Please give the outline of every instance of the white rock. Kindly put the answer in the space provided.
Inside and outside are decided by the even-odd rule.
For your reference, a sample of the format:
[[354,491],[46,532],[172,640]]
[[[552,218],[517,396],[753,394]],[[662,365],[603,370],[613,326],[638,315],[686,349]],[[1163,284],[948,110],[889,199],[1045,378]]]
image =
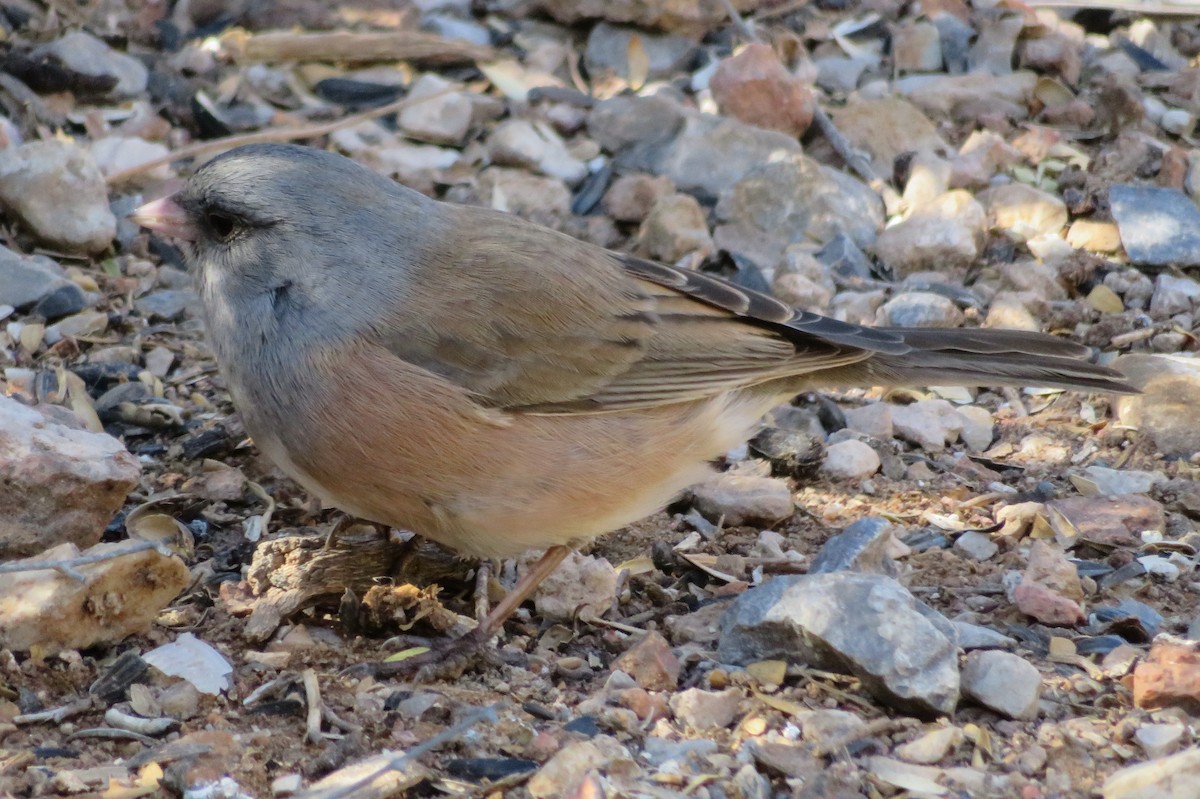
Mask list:
[[881,462],[879,456],[872,447],[861,441],[850,439],[830,445],[827,450],[825,460],[820,468],[822,472],[832,477],[840,479],[857,479],[871,476],[880,468]]
[[109,206],[106,183],[91,154],[86,150],[63,141],[50,140],[34,142],[0,151],[0,201],[43,242],[70,252],[97,253],[107,248],[115,235],[116,220]]
[[571,155],[561,137],[548,125],[524,119],[509,119],[498,126],[488,140],[490,157],[498,164],[520,166],[534,169],[546,175],[559,178],[570,184],[579,183],[587,174],[586,164]]

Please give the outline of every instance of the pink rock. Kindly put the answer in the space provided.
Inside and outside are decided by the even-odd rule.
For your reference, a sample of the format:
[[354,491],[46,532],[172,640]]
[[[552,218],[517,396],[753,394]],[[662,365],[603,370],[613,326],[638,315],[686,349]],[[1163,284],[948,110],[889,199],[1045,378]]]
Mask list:
[[1019,610],[1045,624],[1057,626],[1073,626],[1084,622],[1086,616],[1078,603],[1041,584],[1025,580],[1014,590],[1013,597]]
[[811,88],[802,80],[790,73],[779,60],[769,44],[751,44],[735,56],[722,61],[710,81],[710,88],[722,113],[735,117],[743,122],[799,137],[807,130],[812,120],[815,101]]

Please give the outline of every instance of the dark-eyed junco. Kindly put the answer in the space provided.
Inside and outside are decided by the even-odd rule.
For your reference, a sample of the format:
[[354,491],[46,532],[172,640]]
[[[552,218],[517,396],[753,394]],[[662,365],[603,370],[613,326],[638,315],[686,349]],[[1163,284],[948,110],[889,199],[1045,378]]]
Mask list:
[[331,152],[291,145],[251,145],[228,152],[202,166],[178,195],[146,204],[133,215],[141,225],[186,241],[189,265],[196,272],[214,352],[249,433],[270,459],[326,503],[368,520],[415,531],[466,554],[507,557],[535,547],[549,550],[478,628],[474,641],[486,641],[572,547],[657,511],[686,487],[706,477],[709,462],[745,439],[768,409],[813,388],[904,384],[1035,385],[1115,392],[1131,391],[1116,371],[1087,362],[1088,348],[1047,335],[994,329],[867,328],[809,313],[707,274],[654,263],[607,250],[497,211],[437,202]]

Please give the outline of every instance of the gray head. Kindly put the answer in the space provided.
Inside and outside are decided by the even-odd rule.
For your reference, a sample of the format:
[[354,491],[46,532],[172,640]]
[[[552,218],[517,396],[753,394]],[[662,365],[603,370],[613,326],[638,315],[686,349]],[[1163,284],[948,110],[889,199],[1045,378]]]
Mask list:
[[350,326],[364,322],[364,303],[374,307],[380,294],[396,294],[415,251],[421,249],[422,232],[436,223],[436,203],[342,156],[314,148],[277,144],[259,144],[236,148],[203,165],[177,195],[142,206],[132,217],[140,224],[184,241],[189,266],[196,274],[212,332],[219,337],[222,328],[271,323],[277,328],[287,327],[288,315],[305,317],[295,327],[305,329],[322,322]]

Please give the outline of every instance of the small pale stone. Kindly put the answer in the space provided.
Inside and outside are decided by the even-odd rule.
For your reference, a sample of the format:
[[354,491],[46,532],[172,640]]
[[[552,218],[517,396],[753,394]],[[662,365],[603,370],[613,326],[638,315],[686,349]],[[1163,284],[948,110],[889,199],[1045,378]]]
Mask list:
[[919,764],[934,764],[945,758],[949,751],[963,741],[964,737],[963,731],[959,728],[954,726],[943,726],[926,733],[914,740],[904,744],[897,748],[896,755],[906,761]]
[[881,464],[879,456],[872,447],[861,441],[850,439],[830,445],[827,450],[825,460],[822,464],[821,471],[828,476],[838,479],[859,479],[871,476],[879,469]]
[[1036,715],[1041,692],[1041,675],[1035,667],[1020,657],[1010,653],[992,650],[969,652],[962,674],[962,688],[964,695],[1011,719],[1033,719]]
[[670,707],[676,718],[687,728],[696,731],[701,731],[725,728],[731,724],[738,713],[743,695],[739,690],[731,688],[720,691],[709,691],[696,688],[691,688],[673,695],[670,700]]
[[795,509],[791,491],[786,482],[780,479],[747,475],[721,474],[692,488],[693,502],[698,511],[712,522],[723,518],[725,526],[738,526],[760,522],[770,524],[789,518]]

